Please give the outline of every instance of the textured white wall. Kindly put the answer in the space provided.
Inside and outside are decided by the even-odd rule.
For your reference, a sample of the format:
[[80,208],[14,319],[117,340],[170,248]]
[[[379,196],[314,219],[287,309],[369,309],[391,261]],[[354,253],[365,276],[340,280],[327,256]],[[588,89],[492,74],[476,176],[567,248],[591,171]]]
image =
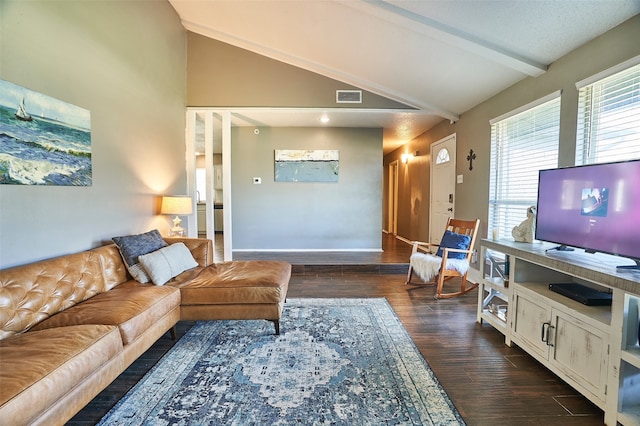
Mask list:
[[113,236],[142,232],[157,228],[164,234],[170,226],[168,218],[157,215],[157,195],[167,193],[184,193],[186,188],[184,130],[185,125],[186,35],[175,12],[168,2],[140,2],[102,1],[80,2],[56,1],[12,1],[0,0],[0,78],[90,110],[92,129],[93,182],[92,187],[60,187],[0,185],[0,269],[11,266],[95,247],[109,241]]

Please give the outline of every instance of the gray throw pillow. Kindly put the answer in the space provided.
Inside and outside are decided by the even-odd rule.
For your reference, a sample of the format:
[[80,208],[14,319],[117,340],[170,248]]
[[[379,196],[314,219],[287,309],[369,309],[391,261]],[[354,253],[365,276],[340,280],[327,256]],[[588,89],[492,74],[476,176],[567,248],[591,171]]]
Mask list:
[[153,230],[146,233],[135,235],[117,237],[111,238],[118,247],[127,268],[134,279],[142,283],[149,283],[151,280],[139,261],[138,257],[155,251],[168,245],[163,239],[158,230]]

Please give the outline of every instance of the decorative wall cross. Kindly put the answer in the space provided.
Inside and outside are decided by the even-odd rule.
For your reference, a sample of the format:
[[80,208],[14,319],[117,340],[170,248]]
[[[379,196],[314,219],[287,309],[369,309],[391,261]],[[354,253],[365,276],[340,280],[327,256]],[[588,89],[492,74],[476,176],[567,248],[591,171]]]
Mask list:
[[468,156],[466,158],[469,162],[469,170],[472,170],[473,168],[472,161],[476,159],[476,155],[472,149],[471,149]]

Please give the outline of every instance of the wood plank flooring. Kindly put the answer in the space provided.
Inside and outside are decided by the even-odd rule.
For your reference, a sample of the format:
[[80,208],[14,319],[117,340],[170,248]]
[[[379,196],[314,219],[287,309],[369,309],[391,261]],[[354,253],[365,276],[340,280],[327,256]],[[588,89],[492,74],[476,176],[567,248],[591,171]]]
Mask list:
[[[299,252],[279,251],[246,252],[244,251],[233,251],[233,258],[236,260],[258,260],[262,259],[281,260],[285,260],[289,262],[293,265],[360,265],[383,264],[407,264],[411,251],[410,245],[396,238],[392,234],[383,233],[381,241],[381,251],[310,251]],[[215,245],[223,244],[216,239]]]
[[[312,264],[304,260],[305,254],[295,254],[296,260],[305,263],[304,268],[298,267],[291,280],[288,294],[289,298],[308,297],[385,297],[392,306],[437,377],[468,425],[488,426],[513,425],[575,425],[586,426],[603,424],[603,412],[519,348],[506,346],[502,335],[488,325],[475,323],[477,290],[461,297],[435,301],[431,287],[418,288],[405,286],[405,273],[381,273],[379,269],[365,265],[344,266]],[[69,425],[91,425],[96,423],[157,361],[174,343],[167,335],[162,338],[72,420]],[[384,244],[386,264],[408,259],[407,252],[409,246],[386,235]],[[179,322],[178,337],[182,336],[191,326],[192,322]],[[314,260],[324,264],[318,257],[327,256],[318,253],[313,256]],[[286,332],[287,325],[283,322],[281,331]],[[395,249],[389,245],[399,244]]]

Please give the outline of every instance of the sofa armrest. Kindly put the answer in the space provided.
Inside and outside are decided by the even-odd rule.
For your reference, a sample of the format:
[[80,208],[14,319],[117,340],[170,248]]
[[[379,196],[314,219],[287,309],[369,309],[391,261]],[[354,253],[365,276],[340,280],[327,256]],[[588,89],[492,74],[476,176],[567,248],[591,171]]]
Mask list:
[[212,240],[208,239],[193,238],[173,237],[165,237],[164,239],[168,244],[172,244],[180,242],[184,243],[186,247],[190,250],[194,258],[199,265],[204,267],[214,263],[214,252]]

